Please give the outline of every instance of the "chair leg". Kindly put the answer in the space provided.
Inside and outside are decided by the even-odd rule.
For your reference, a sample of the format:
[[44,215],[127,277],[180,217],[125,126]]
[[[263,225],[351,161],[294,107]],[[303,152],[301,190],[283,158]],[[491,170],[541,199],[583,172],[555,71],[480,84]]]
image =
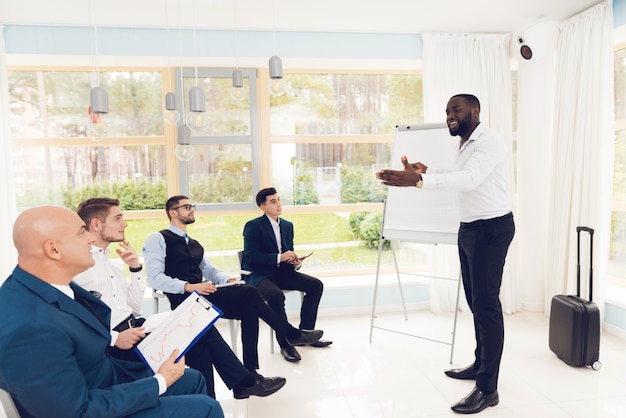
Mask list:
[[270,348],[271,354],[274,354],[275,350],[274,346],[275,334],[273,328],[270,327],[270,336],[269,334],[270,340]]
[[228,319],[229,323],[231,340],[231,348],[235,355],[238,355],[237,350],[237,339],[238,335],[237,320],[233,319]]
[[12,398],[11,394],[1,389],[0,390],[0,407],[4,412],[3,416],[7,418],[20,418],[19,414]]

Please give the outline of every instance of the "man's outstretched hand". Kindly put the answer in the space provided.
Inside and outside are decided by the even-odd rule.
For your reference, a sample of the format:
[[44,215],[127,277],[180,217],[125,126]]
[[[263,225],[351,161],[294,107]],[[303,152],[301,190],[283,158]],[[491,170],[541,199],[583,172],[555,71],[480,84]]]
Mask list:
[[405,169],[401,170],[395,170],[385,169],[376,173],[376,178],[381,180],[382,184],[389,186],[407,187],[411,186],[415,186],[417,182],[421,179],[421,173],[425,173],[427,169],[427,166],[420,162],[413,163],[409,163],[407,157],[404,156],[400,159]]

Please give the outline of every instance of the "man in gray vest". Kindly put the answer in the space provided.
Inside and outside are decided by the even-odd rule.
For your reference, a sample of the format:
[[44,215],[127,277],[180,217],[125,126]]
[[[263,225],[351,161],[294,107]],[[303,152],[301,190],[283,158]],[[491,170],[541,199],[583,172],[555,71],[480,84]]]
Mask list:
[[146,266],[148,284],[155,289],[162,290],[168,298],[173,309],[177,306],[193,291],[200,293],[224,312],[224,317],[240,319],[242,330],[243,360],[244,366],[254,374],[259,367],[257,347],[259,330],[258,318],[262,319],[277,332],[287,336],[290,345],[312,344],[319,340],[323,333],[318,330],[299,330],[275,313],[265,302],[254,286],[241,285],[217,288],[215,284],[221,284],[237,280],[215,267],[207,257],[201,244],[187,235],[187,225],[195,223],[195,207],[187,196],[178,195],[168,199],[164,208],[171,223],[167,229],[151,234],[144,244],[143,253]]

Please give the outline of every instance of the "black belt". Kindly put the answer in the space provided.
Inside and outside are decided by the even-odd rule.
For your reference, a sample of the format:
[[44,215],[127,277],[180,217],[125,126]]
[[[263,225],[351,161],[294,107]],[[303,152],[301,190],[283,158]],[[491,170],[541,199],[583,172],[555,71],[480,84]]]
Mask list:
[[131,315],[118,324],[117,326],[113,328],[114,331],[121,332],[126,330],[130,328],[139,327],[142,325],[145,320],[144,318],[136,318],[131,313]]

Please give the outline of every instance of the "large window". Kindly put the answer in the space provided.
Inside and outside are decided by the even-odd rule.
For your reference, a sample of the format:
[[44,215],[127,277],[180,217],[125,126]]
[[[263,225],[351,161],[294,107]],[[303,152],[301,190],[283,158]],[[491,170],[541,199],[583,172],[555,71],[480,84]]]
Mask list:
[[[178,70],[176,79],[181,80],[184,93],[179,97],[188,98],[191,87],[199,87],[204,93],[206,100],[206,115],[209,119],[203,124],[197,124],[198,129],[192,130],[192,144],[194,148],[194,157],[189,161],[180,163],[181,191],[206,210],[217,209],[254,209],[253,194],[255,180],[257,185],[260,172],[259,164],[252,164],[258,160],[258,110],[256,97],[256,70],[242,70],[244,83],[242,88],[246,95],[233,95],[232,70],[208,69],[187,69],[182,71],[182,78]],[[194,116],[185,103],[181,103],[181,108],[186,109],[187,118]],[[180,83],[176,89],[181,90]]]
[[297,205],[333,205],[381,202],[385,195],[385,189],[375,179],[374,174],[377,170],[390,164],[391,148],[396,126],[400,124],[415,124],[423,121],[421,74],[350,74],[298,73],[285,75],[287,93],[270,99],[271,165],[271,181],[281,192],[285,203]]
[[[162,116],[163,83],[168,76],[160,71],[104,71],[98,74],[87,71],[70,71],[18,70],[9,72],[10,118],[14,152],[14,164],[18,206],[22,208],[44,204],[57,204],[72,207],[84,198],[96,195],[115,195],[123,201],[126,209],[154,209],[162,207],[166,194],[167,160],[165,128]],[[95,142],[88,138],[87,131],[90,88],[97,82],[109,93],[109,113],[104,115],[112,129],[103,141]]]
[[[187,194],[198,206],[198,221],[190,228],[216,263],[226,271],[237,272],[236,252],[242,248],[242,229],[246,221],[260,214],[253,199],[257,190],[272,185],[278,188],[284,205],[284,215],[296,224],[296,249],[316,252],[307,264],[307,271],[322,275],[370,273],[376,268],[382,204],[386,191],[374,177],[376,171],[389,165],[396,125],[422,122],[421,74],[344,73],[308,72],[284,74],[288,92],[276,97],[268,95],[267,69],[243,69],[245,95],[232,93],[232,69],[188,68],[174,71],[172,80],[168,70],[101,71],[98,76],[86,70],[15,69],[9,72],[15,173],[20,208],[46,204],[72,206],[89,197],[106,195],[119,198],[131,224],[126,235],[138,250],[149,234],[168,225],[162,207],[167,197],[177,193]],[[163,123],[163,98],[173,84],[183,122],[191,112],[188,92],[197,85],[204,91],[207,123],[190,135],[195,156],[188,161],[177,161],[174,156],[177,134],[176,126]],[[110,133],[101,141],[93,142],[86,131],[90,88],[97,83],[108,92]],[[424,264],[425,252],[414,245],[396,248],[397,261],[406,265]],[[385,251],[381,258],[383,268],[393,269],[393,253]],[[131,211],[157,209],[154,213]]]
[[271,98],[271,135],[357,135],[390,134],[394,132],[397,125],[423,121],[422,90],[421,75],[417,74],[289,74],[285,76],[287,90],[286,94]]

